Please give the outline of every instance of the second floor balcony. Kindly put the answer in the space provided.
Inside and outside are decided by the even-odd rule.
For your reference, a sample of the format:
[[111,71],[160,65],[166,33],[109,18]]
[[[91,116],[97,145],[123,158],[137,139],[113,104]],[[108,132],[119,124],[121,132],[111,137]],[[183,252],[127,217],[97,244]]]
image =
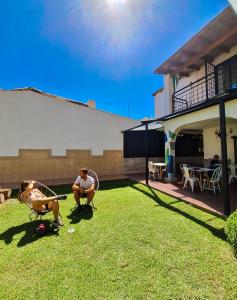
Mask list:
[[233,89],[237,89],[237,55],[232,58],[216,66],[210,63],[205,62],[205,76],[196,81],[191,83],[183,88],[175,92],[172,99],[173,103],[173,113],[189,109],[197,105],[206,101],[209,101],[233,90]]

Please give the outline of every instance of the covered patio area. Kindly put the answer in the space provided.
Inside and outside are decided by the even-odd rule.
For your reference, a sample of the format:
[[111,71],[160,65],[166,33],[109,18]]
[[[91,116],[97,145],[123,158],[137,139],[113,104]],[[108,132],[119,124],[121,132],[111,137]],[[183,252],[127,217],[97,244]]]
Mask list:
[[[237,206],[237,172],[237,140],[236,95],[232,98],[227,98],[223,97],[212,102],[207,105],[203,104],[193,110],[171,115],[152,121],[143,121],[139,129],[143,128],[145,135],[144,142],[146,149],[145,168],[143,173],[129,176],[130,178],[153,187],[165,193],[199,207],[221,215],[228,216]],[[162,165],[158,161],[154,163],[149,155],[149,146],[148,139],[151,125],[156,126],[158,131],[163,128],[165,152],[162,160],[165,170],[163,178],[153,178],[150,176],[150,166],[152,162],[154,166]],[[211,169],[211,159],[217,154],[220,158],[218,164],[220,171],[218,182],[219,189],[217,193],[212,190],[207,190],[203,191],[203,183],[213,181],[214,169]],[[196,146],[196,157],[183,157],[177,154],[177,140],[182,141],[182,136],[192,133],[194,139],[187,144],[181,143],[184,150],[191,145],[192,152]],[[194,178],[199,182],[198,186],[192,191],[188,186],[184,189],[183,175],[182,171],[187,168]],[[184,169],[181,164],[187,164]],[[136,130],[139,128],[132,128],[131,130]],[[230,183],[230,175],[233,177]]]
[[[200,189],[195,189],[194,193],[189,189],[183,189],[183,185],[177,182],[173,182],[157,181],[149,180],[148,185],[166,194],[192,205],[207,211],[221,216],[225,215],[224,213],[223,198],[223,193],[215,195],[210,191],[200,191]],[[237,205],[237,181],[231,183],[229,187],[230,189],[230,212],[232,212],[236,209]],[[134,174],[129,176],[130,179],[141,183],[146,184],[145,174]]]

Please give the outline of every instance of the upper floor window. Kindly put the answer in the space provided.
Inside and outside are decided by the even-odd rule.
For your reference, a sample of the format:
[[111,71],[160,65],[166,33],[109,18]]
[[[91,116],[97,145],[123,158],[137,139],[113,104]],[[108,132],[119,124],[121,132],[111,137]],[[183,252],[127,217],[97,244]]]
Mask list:
[[222,63],[217,66],[216,65],[217,71],[217,80],[218,94],[225,92],[231,89],[237,88],[237,56],[235,56],[231,58]]

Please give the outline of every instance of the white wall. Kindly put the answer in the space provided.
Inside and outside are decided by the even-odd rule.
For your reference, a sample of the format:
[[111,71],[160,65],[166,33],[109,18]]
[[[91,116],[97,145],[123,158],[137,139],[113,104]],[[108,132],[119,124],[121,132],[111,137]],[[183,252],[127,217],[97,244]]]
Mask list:
[[102,155],[104,150],[123,150],[123,137],[122,130],[138,125],[140,122],[131,119],[100,111],[96,109],[81,106],[65,101],[60,100],[31,91],[0,91],[0,156],[17,156],[19,149],[53,149],[53,155],[65,155],[67,149],[91,149],[93,155]]
[[[215,134],[216,129],[220,129],[217,127],[212,127],[208,128],[204,128],[203,131],[204,152],[204,159],[209,159],[213,157],[213,155],[218,154],[221,158],[221,141],[219,137]],[[227,132],[227,149],[228,157],[231,161],[231,165],[230,166],[232,174],[236,174],[235,169],[236,169],[235,165],[234,144],[234,140],[230,137],[232,136],[236,136],[237,134],[237,123],[233,124],[231,124],[226,126]],[[234,132],[230,133],[230,128]]]
[[154,99],[156,100],[154,101],[155,107],[155,118],[159,118],[166,115],[168,113],[167,106],[165,100],[163,91],[161,91],[156,94]]
[[172,78],[169,74],[164,76],[164,89],[156,94],[154,99],[155,111],[155,118],[160,118],[167,115],[172,113],[172,101],[170,101],[170,97],[171,98],[174,91],[173,88]]
[[[221,142],[220,137],[218,137],[215,133],[216,130],[220,130],[218,126],[214,127],[204,128],[203,131],[204,152],[204,158],[207,159],[212,158],[214,154],[218,154],[221,158]],[[229,160],[230,158],[233,165],[235,160],[234,157],[234,142],[231,136],[237,136],[237,123],[233,124],[229,124],[226,126],[227,134],[227,146],[228,158]],[[232,129],[232,133],[230,133],[230,129]]]

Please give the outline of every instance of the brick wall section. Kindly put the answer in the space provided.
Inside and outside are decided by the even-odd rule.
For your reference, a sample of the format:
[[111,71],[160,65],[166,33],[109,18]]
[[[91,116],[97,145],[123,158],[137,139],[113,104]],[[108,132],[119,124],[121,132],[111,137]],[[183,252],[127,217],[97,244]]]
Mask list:
[[44,180],[61,180],[65,178],[70,178],[74,179],[78,174],[81,167],[86,167],[95,170],[99,176],[108,175],[116,175],[123,174],[123,151],[119,150],[104,150],[103,156],[92,156],[90,150],[67,150],[66,156],[52,156],[52,150],[19,150],[19,156],[15,157],[0,157],[0,184],[9,183],[17,183],[27,179]]
[[[144,173],[145,171],[145,158],[141,157],[139,158],[124,158],[124,174],[135,174]],[[194,166],[196,166],[203,165],[204,163],[204,159],[201,157],[176,157],[175,160],[177,167],[182,163],[190,163]],[[148,159],[150,160],[149,161],[159,162],[164,161],[164,158],[158,157],[152,157]],[[205,165],[209,164],[207,163],[205,164]]]
[[[141,157],[137,158],[124,158],[124,174],[135,174],[144,173],[145,171],[145,159],[144,157]],[[158,162],[160,162],[162,161],[162,158],[154,157],[148,159],[151,161]]]

